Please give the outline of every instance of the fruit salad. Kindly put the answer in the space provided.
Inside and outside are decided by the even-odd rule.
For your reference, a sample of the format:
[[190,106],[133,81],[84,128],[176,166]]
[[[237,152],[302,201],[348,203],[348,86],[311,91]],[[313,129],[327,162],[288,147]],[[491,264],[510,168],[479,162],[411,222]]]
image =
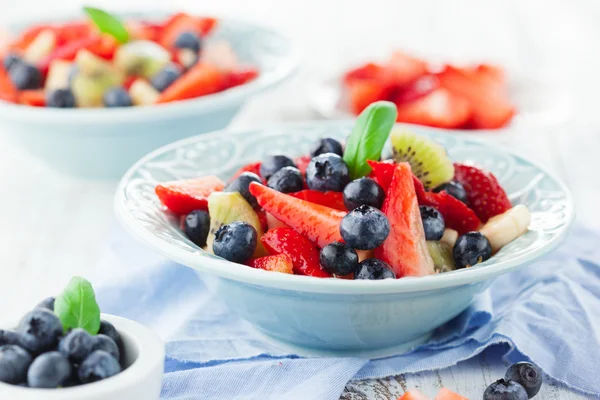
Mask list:
[[[371,104],[359,116],[351,133],[344,144],[332,138],[323,138],[314,143],[307,155],[295,158],[277,153],[243,167],[226,182],[214,176],[162,183],[154,189],[166,211],[179,216],[182,231],[196,245],[227,260],[265,270],[324,278],[361,279],[373,280],[428,275],[468,268],[488,259],[501,248],[527,231],[530,220],[529,210],[523,205],[513,206],[493,174],[477,166],[451,160],[443,147],[432,139],[395,127],[397,113],[395,104],[383,101]],[[382,151],[389,140],[392,150],[390,156],[382,158]]]
[[177,13],[162,21],[122,20],[102,10],[86,7],[87,20],[57,24],[43,24],[30,27],[13,40],[4,51],[0,50],[0,100],[29,106],[66,108],[81,107],[125,107],[167,103],[194,98],[219,92],[247,83],[259,76],[256,67],[241,65],[228,41],[207,40],[219,22],[213,18]]
[[357,115],[372,102],[386,100],[395,103],[398,109],[397,120],[401,122],[453,129],[497,129],[507,125],[515,113],[515,108],[509,98],[505,74],[502,68],[488,64],[483,64],[464,67],[449,65],[434,68],[425,61],[398,51],[385,63],[369,63],[347,71],[343,77],[343,86],[351,111]]

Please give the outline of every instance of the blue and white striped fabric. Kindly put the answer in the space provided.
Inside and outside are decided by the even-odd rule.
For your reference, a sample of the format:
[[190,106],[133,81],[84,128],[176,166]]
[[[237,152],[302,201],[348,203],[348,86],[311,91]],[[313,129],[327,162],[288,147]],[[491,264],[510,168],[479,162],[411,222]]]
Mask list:
[[578,226],[562,248],[524,270],[500,277],[468,310],[441,328],[431,342],[408,354],[373,361],[356,358],[301,358],[267,342],[208,292],[194,271],[151,254],[147,248],[121,233],[115,236],[108,262],[114,270],[128,270],[130,276],[117,278],[118,284],[105,283],[97,292],[103,312],[119,315],[139,321],[155,329],[164,337],[168,338],[162,399],[308,399],[337,400],[350,379],[380,377],[443,368],[472,357],[492,346],[499,347],[510,361],[530,358],[551,377],[578,391],[589,394],[600,395],[600,245],[600,234]]

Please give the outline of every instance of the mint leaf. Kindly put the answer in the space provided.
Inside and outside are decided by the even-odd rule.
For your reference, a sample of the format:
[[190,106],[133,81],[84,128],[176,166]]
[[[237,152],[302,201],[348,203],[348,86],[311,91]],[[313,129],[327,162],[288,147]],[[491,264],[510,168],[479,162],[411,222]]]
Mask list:
[[349,169],[351,179],[356,179],[365,176],[370,173],[371,169],[366,160],[372,160],[379,161],[383,148],[397,117],[397,109],[395,104],[387,101],[378,101],[368,106],[358,117],[351,133],[347,140],[343,158]]
[[80,277],[73,277],[68,285],[55,301],[54,311],[60,320],[65,331],[71,328],[83,328],[89,333],[93,335],[97,334],[100,326],[100,310],[96,300],[94,291],[90,282]]
[[84,11],[101,32],[111,35],[120,43],[126,43],[129,39],[129,33],[119,18],[107,12],[97,8],[89,7],[83,7]]

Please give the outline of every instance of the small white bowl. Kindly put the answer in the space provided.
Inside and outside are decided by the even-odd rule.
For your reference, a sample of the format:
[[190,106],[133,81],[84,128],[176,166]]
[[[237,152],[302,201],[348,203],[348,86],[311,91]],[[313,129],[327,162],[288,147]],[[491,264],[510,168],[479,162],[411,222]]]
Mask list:
[[35,389],[11,385],[0,382],[0,399],[39,400],[134,400],[152,400],[159,399],[160,395],[164,365],[165,350],[162,340],[151,330],[136,322],[115,316],[102,314],[103,319],[113,324],[121,336],[124,348],[124,364],[126,368],[121,373],[101,381],[74,387],[55,389]]

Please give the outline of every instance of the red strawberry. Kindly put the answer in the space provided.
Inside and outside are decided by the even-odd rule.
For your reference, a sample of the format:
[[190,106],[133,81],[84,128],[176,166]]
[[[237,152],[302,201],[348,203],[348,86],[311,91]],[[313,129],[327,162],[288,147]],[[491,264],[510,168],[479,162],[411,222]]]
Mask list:
[[342,241],[339,229],[342,218],[347,214],[344,212],[296,198],[279,192],[254,182],[250,186],[250,191],[257,199],[259,205],[279,220],[322,247],[335,241]]
[[249,266],[255,268],[284,273],[293,274],[293,264],[292,260],[290,256],[286,254],[279,254],[257,258],[250,261]]
[[351,111],[357,115],[361,113],[367,106],[374,102],[382,100],[386,100],[389,92],[388,86],[377,80],[358,80],[349,82],[347,85]]
[[294,162],[296,166],[300,171],[303,176],[305,175],[306,171],[306,169],[312,158],[310,155],[304,155],[306,156],[299,157],[294,160]]
[[389,186],[392,180],[395,168],[395,163],[367,160],[367,162],[372,169],[370,176],[373,179],[387,192]]
[[319,277],[332,277],[329,273],[323,270],[320,265],[319,256],[319,252],[312,242],[292,229],[283,227],[270,230],[262,236],[261,241],[268,251],[275,254],[286,254],[291,258],[294,272],[297,274]]
[[349,71],[345,74],[343,79],[345,83],[349,83],[358,80],[377,80],[377,76],[381,76],[383,69],[381,65],[373,63],[368,63],[364,65],[356,68]]
[[395,104],[400,105],[417,100],[431,93],[440,86],[439,80],[434,74],[427,74],[408,84],[397,88],[393,92],[391,99]]
[[251,67],[229,72],[225,75],[224,80],[224,89],[230,88],[244,84],[250,81],[255,79],[259,74],[258,69]]
[[430,400],[430,398],[418,390],[417,389],[413,389],[404,393],[405,394],[397,399],[398,400]]
[[414,81],[427,73],[427,63],[421,60],[396,50],[392,55],[388,63],[384,67],[384,71],[378,75],[383,82],[397,86],[402,86]]
[[155,191],[161,202],[165,206],[173,212],[180,214],[185,214],[198,209],[207,210],[207,199],[210,194],[217,191],[221,191],[225,186],[224,182],[215,176],[206,176],[200,178],[185,180],[167,182],[156,186]]
[[440,390],[437,394],[434,400],[469,400],[468,398],[460,395],[444,387],[440,389]]
[[293,193],[289,193],[290,196],[317,204],[332,208],[338,210],[343,211],[347,211],[343,201],[343,193],[339,192],[323,192],[312,190],[304,190],[297,192]]
[[268,229],[268,220],[266,211],[263,209],[257,209],[259,210],[255,210],[261,225],[263,231],[267,231]]
[[490,218],[506,211],[512,207],[511,203],[506,193],[491,172],[485,171],[476,167],[459,163],[455,163],[455,174],[454,179],[463,185],[467,193],[468,202],[470,206],[481,220],[485,223]]
[[255,162],[246,165],[237,170],[234,175],[230,178],[230,182],[234,180],[243,173],[245,172],[249,172],[254,173],[260,177],[259,169],[260,171],[261,162]]
[[398,112],[397,121],[402,122],[445,128],[458,128],[466,124],[471,115],[471,108],[469,102],[462,98],[454,95],[444,88],[438,88],[427,95],[415,101],[398,105]]

